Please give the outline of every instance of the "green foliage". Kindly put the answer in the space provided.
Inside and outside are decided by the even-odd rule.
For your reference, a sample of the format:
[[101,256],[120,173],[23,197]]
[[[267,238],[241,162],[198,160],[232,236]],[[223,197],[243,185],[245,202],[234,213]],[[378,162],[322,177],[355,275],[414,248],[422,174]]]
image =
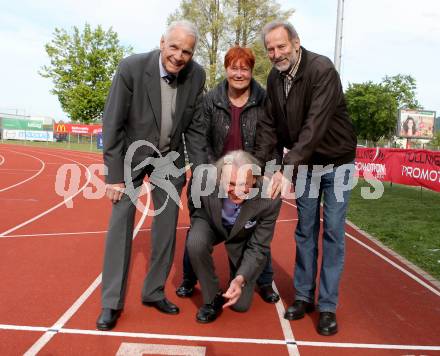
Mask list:
[[348,110],[352,119],[359,138],[370,140],[375,144],[383,137],[390,137],[395,130],[397,118],[397,102],[395,97],[384,84],[376,84],[371,82],[356,84],[350,84],[346,92],[346,98]]
[[438,232],[440,228],[440,193],[420,188],[384,182],[384,195],[378,199],[371,199],[367,200],[362,197],[361,187],[370,187],[372,186],[361,178],[358,183],[351,193],[348,214],[348,219],[356,225],[374,236],[389,247],[437,278],[440,278],[440,236]]
[[440,131],[437,131],[434,136],[433,138],[429,143],[429,145],[431,148],[438,149],[440,148]]
[[275,19],[288,19],[295,10],[282,11],[279,4],[272,0],[182,0],[178,10],[168,17],[168,22],[181,19],[186,19],[196,24],[200,35],[200,39],[195,58],[203,65],[207,73],[207,89],[213,88],[222,78],[223,68],[222,57],[228,48],[236,44],[253,49],[256,55],[256,65],[254,69],[254,77],[265,86],[267,74],[270,70],[271,64],[266,58],[266,53],[258,37],[263,25]]
[[399,74],[394,76],[385,76],[382,82],[385,86],[394,96],[397,102],[398,108],[405,107],[411,109],[415,109],[420,108],[419,104],[416,98],[416,80],[412,76],[408,75]]
[[54,88],[51,92],[57,96],[63,110],[67,113],[71,120],[87,123],[102,118],[105,102],[111,83],[112,77],[121,59],[126,55],[131,52],[131,48],[125,48],[119,44],[118,35],[110,28],[107,32],[99,25],[95,30],[91,29],[90,25],[86,24],[82,32],[75,26],[71,35],[64,29],[55,28],[54,37],[45,47],[51,63],[47,66],[43,66],[39,74],[45,78],[51,78],[54,84]]

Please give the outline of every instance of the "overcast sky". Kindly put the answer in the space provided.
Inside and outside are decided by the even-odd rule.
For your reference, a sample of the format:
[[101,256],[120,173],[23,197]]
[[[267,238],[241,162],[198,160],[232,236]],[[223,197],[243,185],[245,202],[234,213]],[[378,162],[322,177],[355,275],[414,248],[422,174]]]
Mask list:
[[[93,26],[100,24],[106,29],[112,26],[124,45],[131,45],[136,53],[147,51],[157,46],[161,35],[165,28],[167,16],[178,7],[179,0],[37,0],[0,0],[0,112],[15,113],[37,116],[49,116],[59,120],[68,118],[61,109],[56,97],[50,94],[52,86],[50,79],[44,79],[38,75],[38,70],[49,61],[43,46],[52,39],[54,27],[70,29],[74,26],[82,27],[86,21]],[[386,75],[409,74],[417,79],[417,99],[426,109],[435,110],[440,116],[440,72],[437,62],[440,57],[440,0],[345,0],[344,31],[341,74],[344,85],[368,81],[379,82]],[[291,8],[296,10],[291,20],[299,33],[303,47],[325,55],[333,60],[336,22],[337,0],[278,0],[284,9]]]

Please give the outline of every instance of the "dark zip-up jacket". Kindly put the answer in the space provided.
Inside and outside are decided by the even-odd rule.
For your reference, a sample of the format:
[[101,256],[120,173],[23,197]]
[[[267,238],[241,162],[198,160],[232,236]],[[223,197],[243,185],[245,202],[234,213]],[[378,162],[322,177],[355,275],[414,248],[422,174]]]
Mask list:
[[[224,80],[206,94],[204,101],[204,120],[206,131],[208,159],[210,164],[216,161],[222,156],[225,143],[231,123],[230,103],[227,93],[228,85],[227,80]],[[257,121],[262,120],[265,115],[265,107],[264,107],[266,92],[253,78],[250,83],[251,89],[248,101],[243,108],[240,118],[240,122],[242,145],[243,150],[251,153],[255,147],[256,129]]]
[[347,111],[344,95],[339,75],[331,61],[327,57],[308,51],[302,47],[302,58],[291,88],[286,100],[283,87],[283,79],[278,70],[273,68],[268,77],[267,86],[266,114],[258,121],[255,154],[263,162],[271,159],[271,152],[275,148],[280,154],[284,147],[291,150],[283,157],[283,164],[297,166],[301,164],[311,165],[316,164],[329,164],[340,165],[354,161],[357,141],[353,125]]

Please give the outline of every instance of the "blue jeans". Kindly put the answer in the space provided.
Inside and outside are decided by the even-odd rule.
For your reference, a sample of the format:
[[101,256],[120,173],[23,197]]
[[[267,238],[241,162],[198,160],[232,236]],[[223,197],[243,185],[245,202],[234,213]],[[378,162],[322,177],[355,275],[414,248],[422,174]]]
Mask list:
[[354,170],[354,164],[348,164],[339,167],[315,166],[313,171],[310,167],[305,175],[299,174],[295,190],[297,195],[296,199],[298,215],[298,223],[295,236],[296,242],[296,259],[294,275],[294,284],[296,291],[295,299],[313,303],[315,298],[318,255],[318,239],[320,227],[320,208],[321,198],[323,202],[323,225],[322,262],[320,274],[318,305],[321,312],[335,312],[338,302],[339,284],[344,265],[345,249],[345,221]]

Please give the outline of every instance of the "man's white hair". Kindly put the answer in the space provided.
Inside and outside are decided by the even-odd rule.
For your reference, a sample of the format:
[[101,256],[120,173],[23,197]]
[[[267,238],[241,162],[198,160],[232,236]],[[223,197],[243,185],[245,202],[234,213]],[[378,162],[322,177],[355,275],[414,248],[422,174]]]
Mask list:
[[170,23],[165,32],[163,36],[165,38],[167,38],[171,31],[172,32],[174,29],[179,28],[184,29],[187,33],[195,38],[194,50],[196,47],[198,42],[199,36],[198,31],[195,25],[191,22],[187,20],[180,20],[178,21],[174,21]]
[[241,150],[236,150],[228,153],[219,159],[215,164],[217,171],[217,177],[219,182],[222,174],[223,167],[227,165],[232,165],[239,168],[243,166],[247,165],[252,171],[253,176],[258,176],[257,172],[261,173],[260,164],[259,160],[249,153],[245,151]]

